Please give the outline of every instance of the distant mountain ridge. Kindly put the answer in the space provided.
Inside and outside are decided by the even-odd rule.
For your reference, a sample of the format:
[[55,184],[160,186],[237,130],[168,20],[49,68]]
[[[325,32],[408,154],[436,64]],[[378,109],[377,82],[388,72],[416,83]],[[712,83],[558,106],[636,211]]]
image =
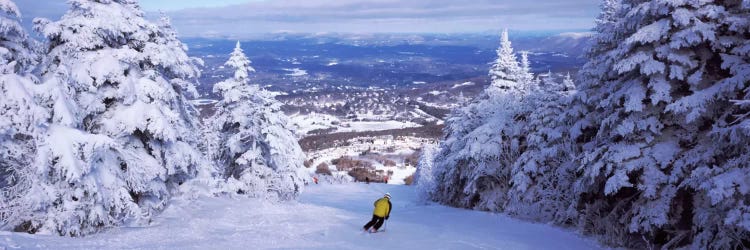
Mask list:
[[[395,46],[399,45],[472,46],[484,49],[495,49],[499,41],[499,32],[463,33],[443,34],[437,33],[433,34],[427,33],[418,34],[398,33],[335,33],[331,32],[311,33],[303,33],[282,31],[274,33],[260,34],[244,37],[189,37],[185,40],[232,40],[255,41],[305,41],[311,44],[334,44],[364,46]],[[520,50],[553,51],[557,49],[548,45],[565,45],[569,48],[582,48],[590,39],[592,33],[587,31],[549,31],[537,32],[519,31],[517,32],[510,32],[512,40]]]

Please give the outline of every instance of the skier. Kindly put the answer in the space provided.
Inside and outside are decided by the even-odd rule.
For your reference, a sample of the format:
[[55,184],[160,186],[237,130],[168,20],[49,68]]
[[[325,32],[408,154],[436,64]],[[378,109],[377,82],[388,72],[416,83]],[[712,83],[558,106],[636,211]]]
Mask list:
[[389,216],[391,211],[392,205],[390,201],[391,196],[387,192],[384,197],[377,200],[374,204],[375,208],[374,208],[372,220],[365,225],[364,226],[364,231],[374,233],[383,225],[384,221],[389,219]]

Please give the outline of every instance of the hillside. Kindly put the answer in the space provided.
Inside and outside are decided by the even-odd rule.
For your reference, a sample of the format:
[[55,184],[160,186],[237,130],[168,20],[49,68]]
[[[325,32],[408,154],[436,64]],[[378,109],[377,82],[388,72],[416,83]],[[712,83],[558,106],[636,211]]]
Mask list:
[[[572,232],[550,226],[519,221],[502,215],[452,208],[434,204],[423,204],[418,202],[413,188],[409,186],[351,184],[347,185],[326,185],[310,186],[297,202],[274,204],[253,199],[201,198],[195,201],[177,200],[149,227],[123,227],[85,238],[66,238],[18,233],[0,232],[0,245],[13,249],[145,249],[249,249],[429,249],[600,249],[597,244]],[[386,192],[393,194],[393,212],[385,227],[385,232],[373,234],[365,233],[360,228],[371,217],[372,202]]]

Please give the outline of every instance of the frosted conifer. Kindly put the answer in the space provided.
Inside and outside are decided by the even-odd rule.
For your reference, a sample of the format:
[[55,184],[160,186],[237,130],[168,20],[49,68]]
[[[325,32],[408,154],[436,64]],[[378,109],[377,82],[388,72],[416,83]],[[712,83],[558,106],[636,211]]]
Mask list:
[[214,160],[223,168],[229,191],[252,196],[286,199],[293,199],[301,192],[304,182],[303,164],[305,156],[288,124],[288,119],[281,110],[281,103],[276,100],[273,94],[255,85],[249,84],[249,73],[256,71],[250,66],[251,61],[246,57],[239,42],[225,65],[235,70],[233,77],[215,85],[214,92],[221,94],[222,99],[217,105],[216,113],[212,118],[212,130],[218,131]]
[[165,206],[175,188],[196,175],[205,165],[202,154],[196,149],[192,117],[184,113],[186,103],[180,88],[176,88],[172,79],[196,76],[196,69],[182,49],[174,47],[156,25],[147,21],[135,0],[71,0],[68,12],[58,21],[35,19],[35,26],[49,41],[41,68],[43,90],[37,101],[51,111],[48,129],[41,135],[36,161],[28,196],[19,198],[16,202],[28,205],[11,224],[29,232],[45,232],[76,236],[95,232],[104,227],[116,226],[133,220],[146,221]]
[[492,81],[491,86],[504,90],[515,91],[524,91],[522,84],[518,81],[522,80],[521,74],[522,70],[520,67],[508,35],[508,30],[504,29],[501,35],[501,45],[497,50],[497,58],[492,65],[489,74]]
[[[574,128],[583,139],[582,175],[577,184],[579,194],[589,194],[578,202],[585,208],[584,220],[595,221],[587,230],[623,238],[608,238],[612,242],[634,242],[629,237],[648,239],[645,244],[657,243],[669,249],[691,241],[695,248],[736,248],[749,238],[749,228],[738,216],[748,216],[746,201],[748,190],[728,188],[750,186],[747,165],[747,135],[734,125],[742,123],[741,116],[745,111],[732,102],[748,84],[748,10],[738,1],[714,2],[638,1],[623,0],[621,5],[618,1],[606,1],[597,29],[596,43],[590,56],[591,60],[583,70],[579,99],[584,105],[576,105],[572,110],[589,110]],[[615,206],[620,211],[602,216],[601,211],[611,211]]]
[[36,87],[36,78],[28,73],[38,61],[35,49],[37,44],[30,39],[20,23],[20,12],[13,1],[5,0],[0,0],[0,56],[0,205],[0,225],[14,221],[22,212],[29,209],[30,204],[21,202],[20,198],[28,196],[31,184],[33,162],[36,152],[38,135],[44,130],[44,122],[48,116],[48,112],[37,104],[35,99]]

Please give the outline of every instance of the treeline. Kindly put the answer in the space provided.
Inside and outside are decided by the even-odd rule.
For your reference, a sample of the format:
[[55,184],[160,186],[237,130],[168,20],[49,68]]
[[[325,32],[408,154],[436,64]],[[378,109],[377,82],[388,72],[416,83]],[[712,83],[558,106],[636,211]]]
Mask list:
[[222,97],[208,123],[203,124],[187,98],[198,94],[193,84],[200,75],[201,60],[189,57],[166,15],[156,23],[146,20],[136,0],[68,0],[70,8],[60,20],[34,19],[34,28],[45,41],[34,41],[19,23],[20,11],[11,0],[0,0],[0,166],[0,228],[31,233],[47,233],[71,236],[82,236],[125,224],[147,224],[177,195],[238,195],[276,199],[294,199],[304,186],[303,154],[278,103],[269,92],[247,82],[248,74],[254,70],[238,45],[226,65],[235,70],[235,76],[215,85],[214,91]]
[[576,228],[584,233],[598,236],[605,244],[640,249],[652,248],[741,249],[750,248],[750,120],[750,4],[746,1],[604,0],[588,57],[589,63],[582,68],[575,82],[570,77],[562,81],[548,77],[540,79],[530,76],[525,56],[518,62],[505,33],[495,62],[489,73],[494,83],[479,97],[465,107],[455,110],[447,120],[444,139],[437,149],[426,150],[420,162],[417,182],[424,198],[455,206],[501,212],[526,219]]

